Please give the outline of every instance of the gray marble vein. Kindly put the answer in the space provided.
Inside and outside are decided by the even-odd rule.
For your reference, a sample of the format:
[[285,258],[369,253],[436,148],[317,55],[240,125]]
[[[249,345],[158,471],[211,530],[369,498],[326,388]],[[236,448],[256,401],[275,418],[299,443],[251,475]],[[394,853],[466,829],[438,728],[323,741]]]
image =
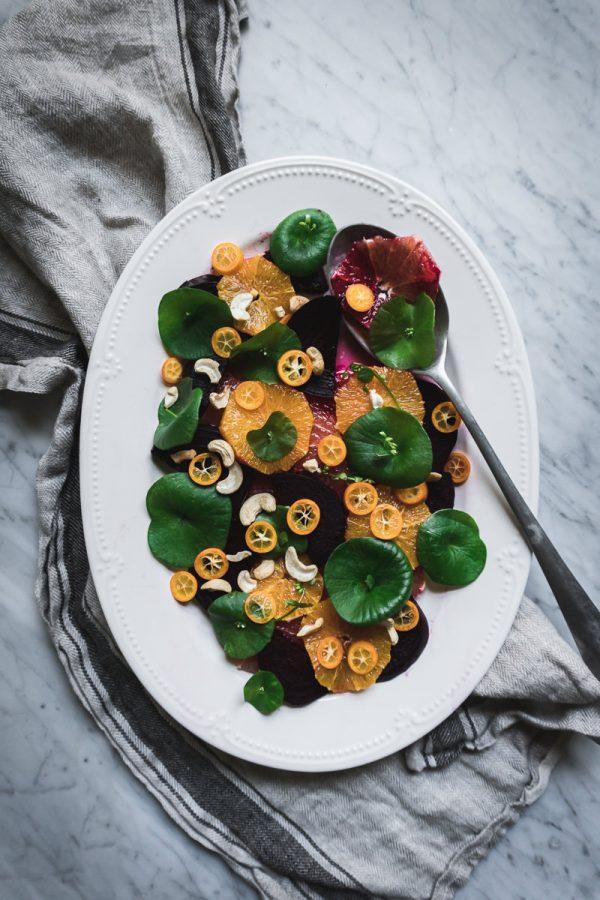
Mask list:
[[[511,298],[527,342],[537,393],[542,451],[541,518],[591,595],[599,597],[597,492],[599,411],[598,307],[600,184],[598,160],[600,109],[600,11],[594,0],[484,0],[476,4],[462,0],[382,0],[368,4],[354,0],[249,0],[250,22],[244,37],[241,77],[243,131],[249,160],[308,151],[353,158],[393,172],[433,196],[465,226],[489,258]],[[214,856],[191,842],[163,813],[147,792],[132,778],[78,704],[50,645],[33,600],[36,553],[35,467],[49,439],[58,400],[8,395],[0,396],[0,897],[9,900],[129,900],[133,898],[248,898],[255,895]],[[476,869],[460,900],[566,900],[600,896],[600,749],[576,738],[570,742],[546,792]],[[549,589],[534,566],[528,592],[562,629]],[[18,0],[0,0],[0,20],[24,4]]]

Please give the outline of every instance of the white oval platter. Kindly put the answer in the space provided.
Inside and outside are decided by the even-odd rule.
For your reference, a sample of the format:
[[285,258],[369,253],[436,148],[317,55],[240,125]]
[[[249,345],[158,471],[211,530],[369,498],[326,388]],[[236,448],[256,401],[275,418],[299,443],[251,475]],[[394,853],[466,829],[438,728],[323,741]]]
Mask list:
[[432,634],[423,654],[407,673],[358,695],[330,695],[300,710],[286,707],[265,718],[243,700],[243,685],[248,676],[227,662],[205,614],[195,606],[180,606],[169,597],[168,571],[152,558],[147,546],[146,491],[160,475],[150,456],[157,406],[163,391],[158,373],[165,354],[157,333],[157,306],[162,295],[186,279],[208,270],[211,248],[222,239],[249,245],[296,208],[315,206],[328,210],[339,227],[355,222],[372,222],[400,234],[421,235],[442,270],[442,284],[451,312],[450,366],[461,390],[526,499],[536,508],[538,481],[538,439],[533,387],[523,340],[508,300],[493,270],[460,226],[438,205],[404,182],[365,166],[341,160],[310,156],[269,160],[237,170],[196,191],[171,211],[153,230],[128,263],[107,304],[92,351],[84,394],[81,440],[82,507],[86,542],[94,582],[110,629],[130,667],[157,702],[184,727],[220,749],[248,761],[283,769],[313,772],[342,769],[367,763],[401,749],[430,731],[462,703],[493,662],[512,624],[525,584],[531,558],[481,457],[462,428],[458,444],[472,456],[473,470],[469,483],[457,490],[456,505],[475,517],[488,547],[488,563],[482,576],[469,587],[444,593],[427,590],[422,598]]

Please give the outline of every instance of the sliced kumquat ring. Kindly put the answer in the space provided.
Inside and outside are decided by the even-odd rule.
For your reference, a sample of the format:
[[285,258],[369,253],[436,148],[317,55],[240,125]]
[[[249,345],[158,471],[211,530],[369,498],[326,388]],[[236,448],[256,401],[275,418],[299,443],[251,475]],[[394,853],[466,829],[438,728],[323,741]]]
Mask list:
[[452,481],[456,486],[464,483],[468,480],[471,470],[471,464],[468,456],[460,451],[453,451],[450,455],[444,467],[444,471],[450,475]]
[[183,375],[183,366],[179,359],[175,357],[168,357],[163,363],[161,369],[161,376],[164,384],[171,386],[178,384],[180,382]]
[[298,535],[306,535],[312,533],[317,527],[319,523],[321,515],[320,508],[315,502],[310,499],[299,499],[292,504],[287,511],[286,518],[287,524],[291,531]]
[[428,495],[428,485],[424,482],[412,487],[396,489],[395,494],[396,498],[402,503],[407,506],[414,506],[426,500]]
[[334,669],[338,667],[343,659],[344,652],[341,640],[334,636],[330,636],[319,641],[316,648],[316,654],[319,664],[326,669]]
[[170,588],[173,598],[181,603],[186,603],[190,601],[195,597],[198,587],[197,579],[189,572],[182,570],[174,573],[170,579]]
[[288,350],[279,359],[277,365],[277,371],[280,378],[285,384],[293,387],[297,387],[306,383],[311,378],[313,367],[312,362],[308,355],[303,351],[299,350]]
[[347,662],[349,667],[355,674],[366,675],[370,673],[375,667],[378,661],[378,653],[375,645],[368,641],[359,640],[350,644],[347,653]]
[[209,486],[215,483],[219,478],[222,472],[222,465],[220,459],[216,454],[206,452],[197,455],[190,461],[188,469],[190,478],[197,484],[203,486]]
[[335,466],[339,465],[345,460],[347,453],[347,449],[343,440],[339,435],[331,434],[324,437],[320,440],[317,449],[317,454],[321,462],[329,466]]
[[255,590],[250,593],[244,602],[244,610],[248,618],[253,622],[257,624],[263,624],[270,621],[274,618],[276,610],[276,604],[275,600],[267,591]]
[[225,359],[229,358],[233,349],[241,343],[241,337],[238,331],[232,327],[228,326],[224,326],[217,329],[211,336],[211,345],[214,352],[221,358]]
[[265,402],[265,391],[260,382],[254,381],[243,381],[236,388],[233,395],[235,401],[240,408],[249,411],[253,411],[259,408]]
[[367,482],[356,482],[347,486],[344,492],[344,503],[346,507],[350,512],[360,516],[370,514],[376,507],[378,500],[378,493],[374,486]]
[[229,242],[221,242],[214,247],[211,256],[211,265],[215,272],[220,275],[231,275],[237,272],[242,266],[244,262],[244,254],[240,247],[233,243]]
[[394,618],[394,626],[396,630],[400,632],[409,631],[415,628],[419,622],[420,614],[417,605],[411,600],[407,601]]
[[460,415],[451,401],[443,401],[434,408],[431,415],[431,419],[434,426],[440,433],[452,433],[458,429],[462,421]]
[[274,549],[277,544],[277,533],[275,528],[271,523],[264,520],[257,520],[248,527],[245,534],[246,545],[255,552],[260,553],[267,553]]
[[403,514],[399,509],[391,504],[380,504],[371,512],[369,522],[371,531],[374,536],[379,539],[388,540],[393,539],[399,535],[403,524]]
[[351,309],[360,312],[366,312],[374,305],[374,295],[372,290],[366,285],[357,283],[351,285],[346,289],[345,296],[347,302]]
[[229,568],[229,562],[224,551],[219,548],[209,547],[198,553],[194,561],[194,568],[199,577],[205,580],[221,578],[225,575]]

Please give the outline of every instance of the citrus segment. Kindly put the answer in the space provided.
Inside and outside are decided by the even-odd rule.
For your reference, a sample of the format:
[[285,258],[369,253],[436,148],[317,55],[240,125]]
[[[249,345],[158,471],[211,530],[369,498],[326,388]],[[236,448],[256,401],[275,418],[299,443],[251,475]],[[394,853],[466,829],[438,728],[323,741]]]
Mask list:
[[422,482],[421,484],[406,488],[400,488],[395,490],[395,496],[400,502],[406,506],[414,506],[425,501],[428,495],[428,488],[426,483]]
[[[302,393],[285,386],[265,384],[261,386],[265,395],[264,401],[258,408],[251,410],[244,409],[236,402],[227,404],[220,423],[220,430],[223,437],[231,444],[238,459],[264,474],[270,474],[280,471],[287,471],[308,452],[313,422],[312,412],[306,398]],[[297,431],[296,444],[286,455],[277,460],[271,461],[262,460],[255,454],[248,442],[247,433],[262,428],[272,413],[279,411],[290,419]]]
[[170,588],[173,598],[182,603],[186,603],[192,600],[196,594],[198,585],[195,577],[189,572],[183,570],[174,573],[170,579]]
[[436,430],[442,433],[451,433],[457,430],[460,426],[462,420],[453,403],[449,401],[444,401],[436,406],[431,413],[431,420]]
[[295,291],[288,276],[270,261],[261,256],[255,256],[245,260],[239,269],[233,274],[224,276],[217,284],[218,296],[230,304],[236,295],[243,292],[255,292],[255,298],[248,308],[249,320],[237,323],[240,330],[249,334],[256,334],[271,324],[281,320],[275,311],[280,306],[287,315],[290,311],[289,304],[291,297],[295,295]]
[[244,610],[248,618],[253,622],[257,624],[263,624],[270,621],[274,618],[276,610],[275,600],[270,594],[263,590],[254,590],[249,594],[244,602]]
[[[397,498],[393,489],[383,485],[377,485],[377,491],[380,502],[394,506],[401,511],[403,518],[401,530],[393,540],[406,554],[413,569],[418,565],[416,550],[417,535],[421,524],[429,518],[431,514],[425,503],[420,503],[414,506],[404,506]],[[357,515],[353,512],[348,515],[345,536],[346,540],[356,537],[366,537],[371,536],[369,517]]]
[[284,353],[277,362],[277,371],[280,378],[287,386],[298,387],[306,383],[311,377],[313,368],[312,363],[308,355],[304,352],[300,350],[289,350]]
[[[375,389],[382,399],[384,406],[396,407],[395,401],[382,384],[375,379],[366,385],[353,373],[336,391],[336,400],[337,428],[343,433],[357,418],[373,410],[368,392],[371,388]],[[408,371],[399,371],[379,366],[372,366],[372,370],[384,378],[387,385],[396,398],[400,408],[415,416],[421,424],[424,417],[424,403],[414,377]]]
[[309,499],[299,499],[292,504],[289,508],[286,515],[287,525],[294,534],[301,535],[307,535],[313,532],[317,527],[320,520],[321,514],[318,504]]
[[211,256],[211,263],[212,267],[217,274],[224,275],[230,275],[238,271],[241,267],[244,261],[244,254],[240,247],[233,243],[229,242],[220,242],[213,250]]
[[234,347],[241,343],[241,337],[238,331],[231,327],[227,326],[220,327],[212,334],[211,341],[212,348],[216,355],[225,359],[229,358]]
[[455,485],[459,485],[465,483],[469,477],[471,469],[471,464],[468,456],[460,451],[453,451],[444,466],[444,471],[450,475],[452,481]]
[[394,618],[394,626],[396,630],[400,632],[409,631],[413,629],[418,625],[420,617],[419,609],[413,601],[409,600],[399,611]]
[[376,667],[378,660],[378,655],[376,647],[370,641],[361,640],[351,643],[348,648],[347,657],[348,665],[352,672],[362,675],[367,675]]
[[245,534],[245,539],[248,547],[255,552],[260,553],[267,553],[274,549],[277,543],[277,532],[272,524],[263,520],[257,520],[248,527]]
[[390,540],[396,538],[402,529],[403,515],[399,509],[391,504],[380,504],[371,512],[369,521],[371,532],[376,538],[384,540]]
[[183,375],[183,366],[179,359],[175,357],[168,357],[163,363],[161,369],[161,376],[164,384],[171,386],[178,384],[181,380]]
[[347,509],[355,515],[360,517],[369,515],[376,507],[378,500],[378,493],[374,486],[367,482],[356,482],[347,486],[344,492],[344,503]]
[[319,442],[317,448],[317,453],[320,460],[323,464],[330,466],[335,466],[339,465],[345,460],[347,453],[347,449],[343,440],[339,435],[331,434],[322,438]]
[[216,454],[206,452],[197,455],[193,457],[189,464],[188,470],[190,478],[197,484],[203,486],[209,486],[215,483],[221,475],[222,471],[222,465],[220,459]]
[[199,553],[194,560],[194,568],[199,577],[205,580],[209,580],[221,578],[226,574],[229,568],[229,562],[224,551],[219,548],[209,547]]
[[242,381],[234,391],[234,400],[243,410],[252,411],[257,409],[264,403],[265,397],[265,392],[263,387],[260,382],[252,381]]

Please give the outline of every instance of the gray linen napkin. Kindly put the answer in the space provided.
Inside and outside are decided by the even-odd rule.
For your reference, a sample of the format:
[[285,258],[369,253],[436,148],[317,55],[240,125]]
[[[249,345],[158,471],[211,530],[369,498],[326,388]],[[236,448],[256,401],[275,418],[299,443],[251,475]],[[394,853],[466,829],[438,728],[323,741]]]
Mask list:
[[239,22],[245,11],[235,0],[87,0],[36,2],[6,24],[0,34],[0,81],[3,100],[0,115],[0,388],[40,393],[62,390],[63,400],[52,443],[40,464],[38,478],[41,529],[37,601],[76,694],[131,769],[189,835],[222,856],[244,878],[269,898],[384,896],[449,898],[498,837],[542,791],[558,754],[561,735],[571,731],[600,736],[600,686],[532,602],[524,600],[514,626],[495,663],[467,703],[426,738],[401,753],[349,773],[306,776],[276,772],[227,758],[182,730],[155,705],[126,666],[107,629],[89,573],[81,525],[78,477],[78,421],[86,361],[102,309],[126,260],[157,220],[189,191],[244,161],[236,114]]

